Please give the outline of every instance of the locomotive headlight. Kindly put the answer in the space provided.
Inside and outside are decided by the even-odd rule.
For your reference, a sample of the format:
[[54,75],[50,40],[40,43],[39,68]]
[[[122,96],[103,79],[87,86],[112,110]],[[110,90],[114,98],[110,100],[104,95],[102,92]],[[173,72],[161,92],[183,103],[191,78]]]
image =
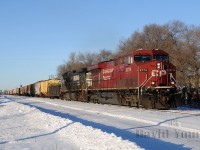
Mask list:
[[157,63],[157,69],[160,69],[161,67],[161,63]]
[[153,81],[152,80],[151,85],[155,85],[155,82]]
[[172,81],[171,84],[174,85],[176,83]]

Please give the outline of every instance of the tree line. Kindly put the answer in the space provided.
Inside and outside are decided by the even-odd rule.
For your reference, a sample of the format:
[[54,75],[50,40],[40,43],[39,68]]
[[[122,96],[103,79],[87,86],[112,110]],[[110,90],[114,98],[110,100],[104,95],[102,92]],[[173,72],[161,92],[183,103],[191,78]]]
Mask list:
[[70,70],[74,70],[94,64],[99,63],[97,62],[108,60],[116,56],[125,54],[130,53],[138,49],[162,49],[168,52],[170,56],[170,61],[176,66],[177,70],[177,81],[179,85],[189,84],[193,84],[193,86],[197,87],[199,86],[200,70],[200,26],[188,25],[180,21],[176,20],[162,25],[156,24],[155,23],[146,25],[143,27],[142,31],[134,31],[130,37],[124,40],[119,42],[118,49],[114,52],[110,50],[104,49],[100,50],[99,53],[80,53],[76,54],[75,52],[71,53],[69,59],[57,68],[59,78],[65,72]]
[[107,61],[113,58],[114,54],[111,50],[102,49],[99,53],[91,52],[83,53],[79,52],[78,54],[74,52],[70,53],[70,56],[68,60],[64,63],[58,66],[57,71],[59,79],[60,78],[62,78],[62,73],[63,75],[66,71],[75,70],[82,68],[87,67],[91,65],[96,64],[99,62],[103,61]]

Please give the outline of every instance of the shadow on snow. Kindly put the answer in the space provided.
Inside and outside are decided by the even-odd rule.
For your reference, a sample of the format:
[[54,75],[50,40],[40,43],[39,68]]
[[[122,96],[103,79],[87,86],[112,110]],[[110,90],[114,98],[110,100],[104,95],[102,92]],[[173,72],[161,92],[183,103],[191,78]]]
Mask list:
[[[113,133],[117,136],[122,138],[123,140],[127,140],[135,143],[139,146],[145,149],[152,150],[156,149],[171,150],[176,150],[178,149],[187,150],[191,148],[182,147],[184,146],[181,143],[180,145],[171,143],[170,142],[166,142],[159,139],[156,139],[152,137],[148,137],[142,138],[140,137],[141,135],[127,131],[127,129],[120,129],[112,126],[108,126],[103,124],[98,123],[82,119],[75,116],[71,115],[67,113],[57,112],[59,111],[44,108],[39,106],[34,105],[33,103],[25,102],[19,102],[20,99],[15,100],[13,99],[15,101],[21,104],[23,104],[29,106],[34,107],[38,109],[43,112],[56,116],[72,120],[74,122],[79,122],[84,125],[86,126],[90,126],[94,128],[100,129],[102,131],[110,134]],[[31,137],[19,139],[17,140],[23,140],[44,136],[55,133],[61,129],[59,129],[55,131],[54,132],[37,136],[33,136]],[[4,144],[7,142],[1,142],[0,144]],[[157,125],[164,123],[162,122]]]
[[[70,125],[74,123],[75,122],[70,123],[60,128],[55,130],[55,131],[49,133],[37,135],[23,138],[17,139],[13,141],[18,141],[16,142],[26,140],[33,139],[46,136],[51,135],[56,133],[64,128],[65,128]],[[0,144],[6,144],[10,142],[11,141],[3,141],[5,142],[0,142]]]

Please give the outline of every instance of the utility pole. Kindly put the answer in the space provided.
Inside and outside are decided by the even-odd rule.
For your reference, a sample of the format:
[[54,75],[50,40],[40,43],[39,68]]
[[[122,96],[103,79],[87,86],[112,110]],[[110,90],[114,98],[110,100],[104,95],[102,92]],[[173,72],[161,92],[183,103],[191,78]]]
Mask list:
[[57,77],[54,75],[49,75],[49,79],[55,79]]

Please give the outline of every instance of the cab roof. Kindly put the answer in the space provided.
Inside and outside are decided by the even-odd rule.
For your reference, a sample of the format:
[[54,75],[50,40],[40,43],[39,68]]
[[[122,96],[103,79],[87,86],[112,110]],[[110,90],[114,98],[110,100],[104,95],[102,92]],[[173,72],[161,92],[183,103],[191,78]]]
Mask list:
[[134,50],[133,55],[145,55],[143,54],[150,55],[158,54],[163,55],[170,55],[168,53],[163,50],[158,49],[148,50],[146,50],[140,49],[135,51]]

